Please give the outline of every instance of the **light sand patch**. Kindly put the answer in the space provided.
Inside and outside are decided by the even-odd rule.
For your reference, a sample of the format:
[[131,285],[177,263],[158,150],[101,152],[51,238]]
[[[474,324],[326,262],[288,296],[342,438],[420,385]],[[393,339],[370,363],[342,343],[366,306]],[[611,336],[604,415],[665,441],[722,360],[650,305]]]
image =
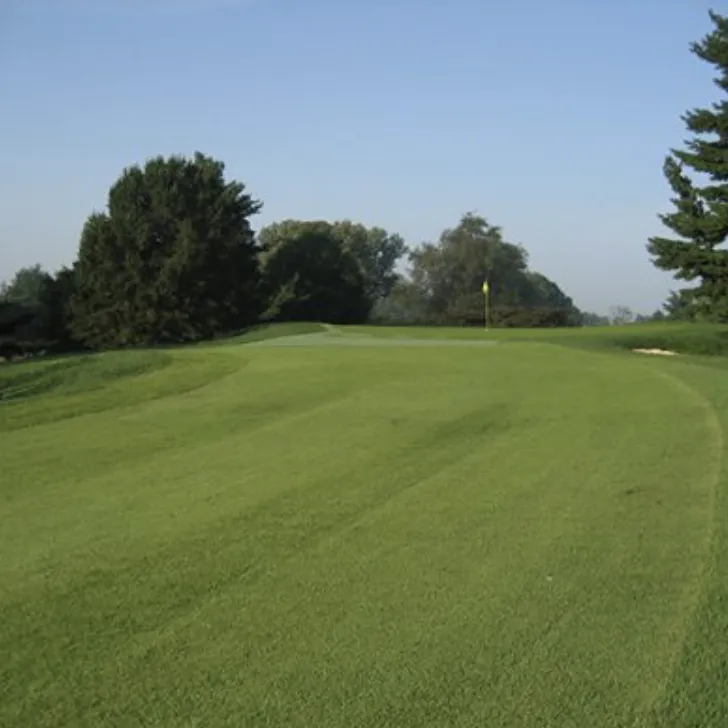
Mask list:
[[638,348],[631,350],[635,353],[638,353],[651,355],[666,356],[678,356],[677,352],[672,351],[658,348]]

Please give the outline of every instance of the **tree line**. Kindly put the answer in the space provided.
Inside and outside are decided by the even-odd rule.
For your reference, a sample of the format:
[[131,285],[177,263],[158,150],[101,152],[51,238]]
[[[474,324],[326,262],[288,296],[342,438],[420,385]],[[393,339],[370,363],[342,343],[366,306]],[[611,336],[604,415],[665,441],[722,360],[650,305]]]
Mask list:
[[492,324],[504,326],[563,326],[580,324],[580,314],[569,297],[549,278],[529,269],[527,250],[504,239],[502,231],[474,213],[465,213],[455,227],[444,231],[438,241],[410,249],[400,235],[351,221],[286,220],[265,226],[256,235],[251,220],[263,208],[240,181],[226,180],[224,163],[198,152],[192,157],[158,157],[125,169],[109,190],[106,211],[92,213],[84,224],[74,264],[51,274],[38,265],[24,268],[0,288],[0,354],[6,358],[39,351],[69,351],[187,343],[228,335],[262,322],[311,321],[350,324],[372,321],[390,323],[484,325],[482,282],[487,279],[491,286]]
[[[253,231],[252,220],[262,207],[241,182],[226,180],[224,163],[197,152],[193,157],[157,157],[124,169],[109,191],[106,210],[91,214],[83,227],[74,264],[51,274],[37,265],[22,269],[0,288],[0,359],[41,351],[67,351],[185,343],[228,335],[262,322],[315,320],[341,324],[371,322],[406,324],[483,325],[484,317],[482,281],[489,282],[493,326],[574,326],[639,321],[627,307],[616,307],[609,318],[581,312],[555,282],[529,267],[526,248],[506,240],[501,229],[475,213],[467,213],[436,240],[410,249],[399,234],[350,221],[284,220]],[[662,169],[673,191],[674,211],[659,218],[677,237],[654,236],[646,246],[654,264],[690,285],[671,292],[663,307],[650,320],[728,321],[728,143],[728,18],[711,11],[712,31],[690,46],[693,54],[714,68],[721,99],[707,108],[693,109],[682,117],[693,136],[682,150],[672,149]]]

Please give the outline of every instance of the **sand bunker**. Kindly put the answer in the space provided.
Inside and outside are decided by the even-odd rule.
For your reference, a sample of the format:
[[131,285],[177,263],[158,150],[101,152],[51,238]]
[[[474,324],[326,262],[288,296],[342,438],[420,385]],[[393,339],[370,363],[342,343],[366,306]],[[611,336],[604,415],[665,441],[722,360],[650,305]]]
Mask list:
[[653,355],[666,356],[677,356],[677,352],[674,351],[656,348],[639,348],[631,350],[636,353]]

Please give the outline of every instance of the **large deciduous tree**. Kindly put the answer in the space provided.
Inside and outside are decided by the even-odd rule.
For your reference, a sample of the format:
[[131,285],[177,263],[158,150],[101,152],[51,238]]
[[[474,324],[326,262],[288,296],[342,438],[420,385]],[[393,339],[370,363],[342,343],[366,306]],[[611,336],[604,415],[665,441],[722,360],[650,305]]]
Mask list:
[[[728,251],[722,247],[728,237],[728,18],[711,11],[710,15],[714,28],[703,39],[691,45],[691,52],[715,68],[717,75],[714,80],[720,91],[720,98],[708,108],[694,109],[682,116],[686,127],[693,135],[682,150],[673,149],[665,160],[664,173],[674,193],[672,200],[674,211],[659,216],[664,225],[675,233],[676,238],[654,237],[648,241],[648,250],[658,268],[672,272],[677,279],[693,282],[693,286],[679,292],[682,310],[698,316],[706,314],[717,320],[728,320]],[[701,174],[707,183],[701,185],[688,172]]]
[[392,234],[379,227],[368,228],[360,223],[345,220],[334,222],[332,226],[334,234],[340,241],[343,248],[354,256],[358,262],[364,277],[367,296],[373,303],[389,294],[399,277],[396,271],[397,264],[407,251],[407,247],[403,238],[397,234]]
[[371,308],[366,279],[359,260],[350,250],[344,247],[332,224],[325,221],[287,220],[264,227],[259,233],[263,286],[268,308],[263,317],[272,320],[302,320],[338,323],[357,323],[365,321]]
[[505,241],[500,228],[492,225],[483,217],[470,213],[463,216],[456,227],[445,230],[437,243],[427,243],[411,253],[411,285],[419,294],[420,306],[415,305],[411,291],[405,298],[403,290],[398,291],[399,301],[407,300],[411,310],[423,309],[428,320],[455,323],[482,323],[484,317],[482,285],[485,280],[489,282],[494,323],[505,325],[564,325],[577,323],[580,319],[573,303],[553,281],[538,273],[529,270],[527,252],[523,247]]
[[91,214],[83,228],[75,270],[75,290],[72,303],[74,332],[82,341],[96,348],[199,340],[243,327],[255,321],[259,313],[259,278],[258,249],[249,219],[263,207],[246,192],[243,183],[225,180],[223,163],[197,152],[192,159],[179,156],[151,158],[142,166],[127,167],[109,191],[107,212]]

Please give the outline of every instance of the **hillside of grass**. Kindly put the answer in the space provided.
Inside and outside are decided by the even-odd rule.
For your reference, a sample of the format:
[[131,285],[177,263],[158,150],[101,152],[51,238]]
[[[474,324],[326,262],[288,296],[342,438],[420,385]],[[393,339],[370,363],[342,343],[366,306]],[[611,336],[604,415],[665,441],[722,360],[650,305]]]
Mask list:
[[164,353],[151,351],[134,351],[121,354],[100,354],[71,356],[11,363],[0,366],[0,403],[16,402],[44,395],[71,395],[100,389],[119,379],[141,375],[169,366],[172,357]]
[[281,323],[260,324],[234,336],[203,344],[207,346],[236,346],[241,344],[257,342],[275,338],[325,332],[327,330],[325,324],[314,322],[288,322]]
[[172,396],[196,389],[243,366],[246,361],[238,356],[213,356],[205,351],[223,347],[233,347],[274,338],[326,331],[324,324],[302,322],[261,325],[233,337],[192,347],[180,347],[84,354],[0,364],[0,431],[58,420]]
[[[0,405],[0,553],[0,725],[28,728],[139,726],[432,726],[573,726],[683,728],[728,725],[728,697],[723,689],[728,619],[728,491],[724,469],[728,389],[723,371],[695,365],[692,357],[663,360],[549,345],[544,337],[496,347],[278,348],[227,346],[156,352],[120,352],[56,370],[54,384]],[[35,372],[37,364],[19,364],[4,371]]]
[[195,390],[238,369],[246,363],[239,357],[214,356],[201,350],[188,349],[184,351],[125,351],[63,357],[54,359],[13,363],[0,366],[0,432],[45,424],[65,419],[133,406]]

